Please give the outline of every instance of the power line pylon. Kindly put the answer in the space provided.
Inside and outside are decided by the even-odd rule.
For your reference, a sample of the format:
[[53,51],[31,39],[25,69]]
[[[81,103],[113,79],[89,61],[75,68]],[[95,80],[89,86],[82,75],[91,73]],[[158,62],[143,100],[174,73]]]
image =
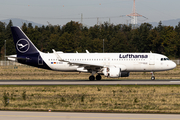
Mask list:
[[137,17],[145,17],[141,15],[137,13],[136,13],[135,0],[134,1],[133,8],[133,12],[131,14],[125,15],[131,17],[131,23],[133,26],[133,28],[136,28],[137,26]]

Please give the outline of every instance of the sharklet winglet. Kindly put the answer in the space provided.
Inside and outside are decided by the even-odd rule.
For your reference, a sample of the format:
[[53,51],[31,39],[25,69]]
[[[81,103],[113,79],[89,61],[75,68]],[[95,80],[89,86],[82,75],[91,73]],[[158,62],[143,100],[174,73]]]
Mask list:
[[[53,52],[59,61],[66,61],[62,59],[53,48],[52,50]],[[66,62],[68,62],[67,60]]]

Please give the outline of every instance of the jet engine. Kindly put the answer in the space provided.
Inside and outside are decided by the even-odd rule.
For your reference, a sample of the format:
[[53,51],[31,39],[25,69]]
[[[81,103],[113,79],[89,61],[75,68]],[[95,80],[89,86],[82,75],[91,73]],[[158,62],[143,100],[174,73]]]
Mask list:
[[129,72],[121,72],[121,68],[111,67],[107,68],[109,67],[105,68],[103,68],[103,72],[104,76],[113,78],[122,77],[128,77],[129,76]]

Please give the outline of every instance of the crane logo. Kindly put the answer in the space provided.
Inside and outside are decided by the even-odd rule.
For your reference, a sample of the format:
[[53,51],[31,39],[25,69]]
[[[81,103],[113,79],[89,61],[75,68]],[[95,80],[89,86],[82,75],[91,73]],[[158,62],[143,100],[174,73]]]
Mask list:
[[16,46],[17,50],[22,53],[24,53],[28,51],[30,46],[29,42],[25,39],[21,39],[17,41]]

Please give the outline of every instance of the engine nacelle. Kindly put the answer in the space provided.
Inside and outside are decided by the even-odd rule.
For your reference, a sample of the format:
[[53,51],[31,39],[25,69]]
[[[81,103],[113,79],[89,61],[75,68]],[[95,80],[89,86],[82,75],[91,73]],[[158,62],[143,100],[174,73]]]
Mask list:
[[103,72],[104,76],[109,77],[116,78],[121,76],[121,69],[119,68],[113,67],[109,67],[111,68],[104,68]]
[[122,77],[128,77],[129,76],[129,72],[121,72],[121,68],[111,67],[107,68],[103,68],[103,72],[104,76],[113,78]]

